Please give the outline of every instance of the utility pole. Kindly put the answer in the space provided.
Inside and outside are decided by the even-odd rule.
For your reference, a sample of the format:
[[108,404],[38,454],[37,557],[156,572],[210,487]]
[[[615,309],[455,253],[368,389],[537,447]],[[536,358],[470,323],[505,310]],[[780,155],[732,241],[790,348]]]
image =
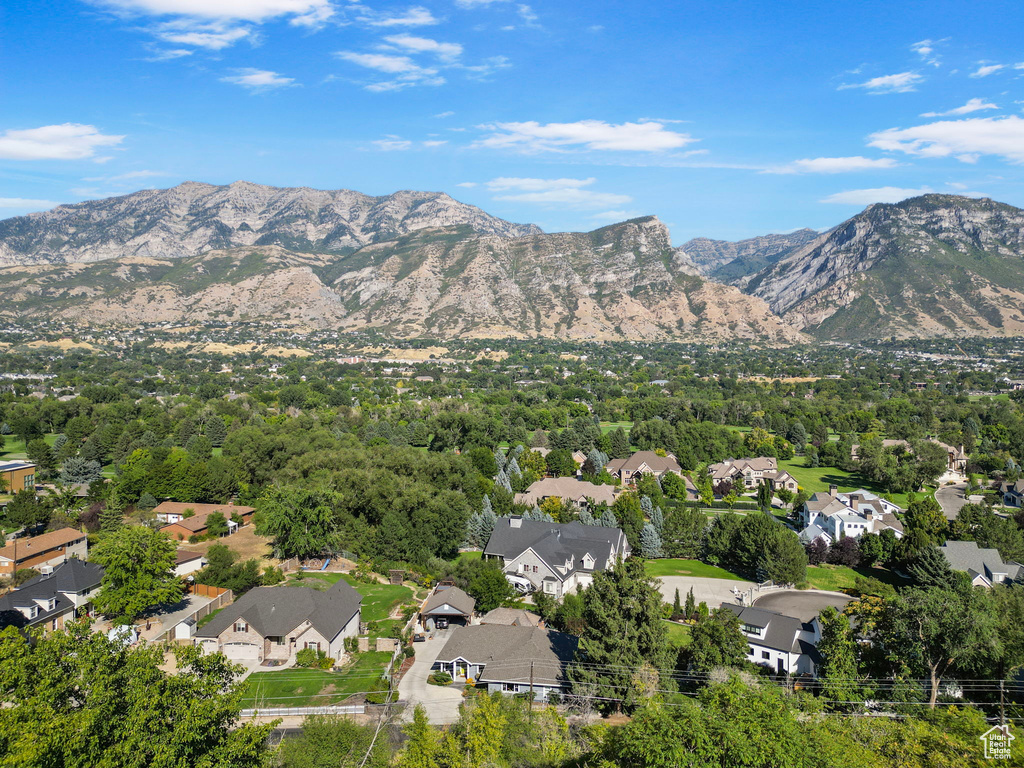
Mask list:
[[535,662],[531,660],[530,669],[530,679],[529,700],[528,702],[530,719],[532,720],[534,697],[534,668]]
[[1005,714],[1004,687],[1005,681],[1001,676],[999,683],[1000,705],[1000,724],[1004,729],[1006,725]]

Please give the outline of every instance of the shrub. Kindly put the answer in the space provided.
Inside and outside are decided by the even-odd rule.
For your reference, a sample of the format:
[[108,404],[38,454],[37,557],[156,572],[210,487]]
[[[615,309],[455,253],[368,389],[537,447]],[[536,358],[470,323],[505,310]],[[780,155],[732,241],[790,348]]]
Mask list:
[[267,567],[264,571],[262,577],[262,583],[266,586],[271,586],[281,583],[285,578],[283,573],[279,567]]
[[358,650],[358,638],[354,637],[346,637],[343,641],[345,651],[349,653],[356,653]]
[[327,659],[326,655],[323,651],[311,648],[305,648],[300,650],[296,654],[296,666],[310,668],[323,666],[323,662],[326,658],[333,666],[333,660]]
[[449,673],[442,671],[432,673],[428,676],[427,681],[430,684],[440,686],[445,686],[449,685],[453,682],[453,678]]

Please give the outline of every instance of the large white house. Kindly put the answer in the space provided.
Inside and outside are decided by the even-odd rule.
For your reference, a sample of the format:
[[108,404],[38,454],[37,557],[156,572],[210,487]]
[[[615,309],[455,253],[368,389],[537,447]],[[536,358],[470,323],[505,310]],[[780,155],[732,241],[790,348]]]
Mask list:
[[821,629],[817,615],[806,622],[796,617],[757,607],[723,603],[722,607],[734,612],[739,618],[742,632],[748,642],[749,650],[747,657],[749,661],[770,668],[772,672],[779,674],[803,674],[815,676],[821,659],[816,647],[821,638]]
[[845,537],[857,538],[866,533],[877,534],[887,529],[892,530],[897,538],[902,538],[904,527],[896,515],[902,509],[891,502],[863,489],[848,493],[838,493],[836,486],[831,486],[829,493],[815,493],[805,503],[799,512],[801,527],[800,537],[802,541],[809,543],[819,539],[831,544]]
[[484,557],[501,558],[504,573],[525,578],[530,581],[533,587],[557,598],[591,584],[593,573],[613,565],[616,559],[627,557],[631,550],[625,535],[620,528],[584,525],[578,522],[559,524],[513,516],[498,520],[484,550]]

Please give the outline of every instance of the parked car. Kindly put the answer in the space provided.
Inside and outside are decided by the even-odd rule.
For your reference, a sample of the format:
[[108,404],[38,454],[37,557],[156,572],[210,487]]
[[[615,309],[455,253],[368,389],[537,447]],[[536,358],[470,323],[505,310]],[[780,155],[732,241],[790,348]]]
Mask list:
[[418,633],[413,636],[412,640],[415,644],[415,642],[426,642],[426,636],[422,633]]
[[449,620],[446,618],[440,617],[435,620],[435,627],[438,629],[444,629],[449,627]]

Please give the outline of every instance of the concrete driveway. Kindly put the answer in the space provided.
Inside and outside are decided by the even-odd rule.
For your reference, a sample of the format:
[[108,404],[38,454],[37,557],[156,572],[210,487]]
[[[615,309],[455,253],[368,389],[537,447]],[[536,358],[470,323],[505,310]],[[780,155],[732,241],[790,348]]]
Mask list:
[[449,724],[457,721],[463,698],[461,689],[453,687],[444,687],[427,684],[426,679],[434,662],[447,641],[451,629],[432,631],[425,642],[414,644],[415,654],[415,662],[402,679],[399,685],[399,701],[407,705],[403,714],[403,719],[411,721],[416,705],[423,705],[431,724]]
[[812,590],[781,590],[762,593],[761,597],[756,598],[754,605],[759,608],[776,611],[785,615],[795,617],[805,622],[809,622],[819,614],[821,610],[831,606],[840,611],[854,598],[841,593]]
[[[137,623],[141,636],[148,640],[153,640],[158,637],[164,632],[173,629],[175,625],[212,601],[212,598],[196,595],[187,595],[183,600],[175,604],[159,606],[151,610],[144,615],[144,620]],[[147,622],[151,628],[145,629]]]
[[941,507],[946,518],[949,520],[955,519],[961,508],[969,502],[964,495],[966,489],[966,485],[961,483],[955,485],[943,486],[937,489],[935,493],[935,497]]
[[752,588],[754,599],[758,594],[757,585],[749,581],[699,577],[677,576],[663,576],[656,580],[660,582],[659,589],[665,602],[673,604],[676,589],[678,589],[681,604],[685,604],[686,596],[692,587],[695,600],[698,604],[703,601],[712,609],[720,606],[723,602],[733,604],[738,603],[735,590],[748,596]]

